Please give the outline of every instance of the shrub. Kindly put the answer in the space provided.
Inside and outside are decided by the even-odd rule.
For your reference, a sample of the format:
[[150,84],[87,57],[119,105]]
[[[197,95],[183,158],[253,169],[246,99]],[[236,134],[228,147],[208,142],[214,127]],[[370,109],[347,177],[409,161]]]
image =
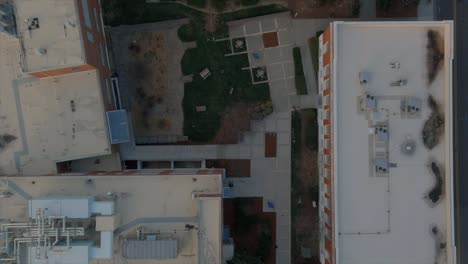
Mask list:
[[188,42],[195,41],[197,37],[194,26],[190,23],[191,24],[186,24],[179,27],[178,32],[178,36],[180,40],[184,42]]
[[352,16],[357,17],[359,17],[361,4],[360,5],[360,0],[354,0],[352,6]]

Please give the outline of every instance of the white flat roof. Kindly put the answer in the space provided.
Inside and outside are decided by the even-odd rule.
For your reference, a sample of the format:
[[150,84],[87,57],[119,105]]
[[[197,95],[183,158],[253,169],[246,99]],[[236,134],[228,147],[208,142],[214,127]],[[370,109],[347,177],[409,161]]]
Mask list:
[[[221,257],[222,203],[222,196],[215,196],[197,199],[192,199],[192,193],[217,194],[222,195],[222,174],[196,174],[156,175],[148,171],[141,175],[131,175],[113,176],[101,174],[100,176],[83,176],[74,174],[69,176],[33,176],[9,177],[0,181],[0,188],[6,188],[7,178],[9,186],[16,186],[10,190],[15,194],[8,199],[0,199],[0,215],[5,219],[10,219],[14,221],[24,221],[27,216],[27,200],[21,195],[33,198],[50,196],[71,197],[93,196],[97,199],[108,199],[108,191],[116,196],[115,212],[120,219],[119,233],[114,237],[118,250],[115,254],[115,259],[120,259],[120,241],[126,237],[133,239],[136,234],[135,229],[140,226],[144,226],[147,233],[161,231],[170,235],[167,230],[184,230],[186,224],[194,225],[197,229],[192,232],[178,232],[172,236],[177,237],[179,245],[177,263],[208,263],[205,258],[208,253],[213,254],[216,263],[220,262]],[[175,263],[174,260],[154,260],[150,263]],[[94,263],[114,263],[113,260],[99,260]],[[92,178],[92,184],[86,181]],[[149,263],[135,261],[134,263]]]
[[0,152],[0,167],[3,174],[41,174],[56,173],[56,162],[77,159],[111,153],[102,97],[96,70],[81,72],[42,79],[30,78],[22,74],[20,63],[21,50],[19,40],[0,33],[0,95],[2,99],[0,103],[0,123],[2,128],[1,135],[8,134],[17,138],[4,146]]
[[[33,72],[51,69],[61,68],[84,64],[85,58],[76,3],[74,0],[15,0],[14,2],[16,11],[17,27],[18,34],[21,38],[24,51],[23,68],[25,72]],[[39,24],[39,28],[31,30],[28,29],[28,21],[37,17]],[[45,49],[44,54],[39,54],[36,49]]]
[[81,72],[42,79],[31,78],[18,80],[15,87],[18,91],[21,115],[24,122],[20,126],[20,134],[24,133],[27,146],[19,157],[19,165],[23,174],[41,173],[55,173],[55,162],[71,160],[102,155],[111,153],[102,97],[99,84],[97,70],[89,71]]
[[[337,246],[339,264],[384,264],[407,263],[416,264],[445,263],[450,259],[444,251],[436,258],[436,241],[430,231],[432,226],[437,225],[449,247],[452,236],[452,201],[451,114],[451,61],[452,57],[451,22],[422,23],[404,22],[341,23],[334,23],[335,52],[334,70],[335,110],[335,186],[338,241]],[[430,151],[422,143],[422,128],[431,111],[427,103],[429,93],[440,103],[445,119],[445,132],[440,144]],[[388,122],[389,139],[388,144],[388,160],[391,164],[388,177],[374,176],[374,158],[377,151],[373,142],[373,130],[368,129],[380,120]],[[443,38],[444,52],[443,66],[432,84],[428,85],[426,62],[427,33],[429,29],[439,32]],[[441,202],[433,207],[423,198],[434,185],[435,179],[431,172],[430,165],[432,160],[436,160],[444,170],[444,194]],[[400,104],[405,95],[420,98],[422,103],[420,117],[407,118],[401,115]],[[359,112],[358,98],[365,91],[378,99],[378,114],[372,116]],[[416,142],[415,154],[408,156],[401,152],[401,144],[409,138]],[[358,74],[365,71],[370,78],[366,86],[361,86]],[[406,78],[407,86],[393,87],[390,82]],[[390,62],[399,62],[399,68],[391,68]]]

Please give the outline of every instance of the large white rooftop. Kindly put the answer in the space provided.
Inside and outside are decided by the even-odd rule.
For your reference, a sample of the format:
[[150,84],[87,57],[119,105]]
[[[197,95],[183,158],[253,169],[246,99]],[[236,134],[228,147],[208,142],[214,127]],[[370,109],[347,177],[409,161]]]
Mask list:
[[2,128],[1,135],[8,134],[17,138],[10,143],[3,145],[0,154],[0,167],[3,174],[41,174],[56,173],[56,162],[107,154],[110,153],[110,143],[108,137],[103,102],[96,70],[76,73],[42,79],[29,78],[21,73],[20,60],[20,45],[17,39],[0,34],[0,95],[2,99],[0,103],[1,123]]
[[[336,173],[335,177],[336,223],[338,235],[337,252],[340,264],[382,264],[409,263],[413,264],[446,263],[451,260],[452,218],[452,138],[451,88],[452,31],[450,22],[420,23],[409,22],[385,23],[339,23],[334,23],[334,78],[332,82],[335,93],[334,103],[335,159],[334,169]],[[422,129],[431,112],[427,99],[430,93],[440,105],[445,119],[445,132],[439,145],[429,151],[422,143]],[[444,50],[443,65],[432,83],[428,83],[426,57],[427,34],[430,29],[439,32]],[[430,166],[433,160],[441,166],[444,185],[444,193],[440,202],[433,206],[424,198],[436,183]],[[403,114],[400,107],[404,98],[414,98],[421,103],[419,113],[411,117]],[[377,101],[376,113],[360,112],[359,97],[366,94],[372,95]],[[384,175],[376,175],[377,157],[386,153],[389,167]],[[386,124],[389,135],[387,142],[378,142],[374,127],[379,124]],[[415,151],[411,156],[402,152],[402,144],[408,140],[416,142]],[[406,80],[406,85],[391,87],[390,83],[398,80]],[[439,241],[430,231],[435,225],[440,231]],[[438,250],[440,241],[447,242],[448,250]],[[359,72],[368,82],[360,84]]]
[[[0,180],[0,190],[9,189],[14,193],[12,197],[0,200],[0,213],[3,219],[10,219],[14,221],[26,221],[27,199],[42,197],[63,197],[92,196],[99,200],[115,198],[115,211],[118,216],[119,222],[114,233],[115,257],[110,260],[101,259],[93,262],[103,264],[126,263],[155,263],[159,264],[172,263],[219,263],[221,255],[222,205],[222,175],[207,170],[207,174],[198,174],[188,171],[182,174],[158,175],[154,172],[149,171],[139,174],[116,176],[102,174],[98,176],[85,176],[76,174],[68,176],[10,177]],[[120,243],[125,239],[135,239],[137,227],[144,227],[146,233],[161,233],[161,235],[178,239],[178,255],[177,259],[161,260],[123,260],[120,250]],[[187,223],[197,228],[189,232],[182,231]],[[206,195],[197,199],[197,195]]]
[[[76,4],[74,0],[14,0],[16,12],[17,30],[22,42],[22,47],[24,50],[24,57],[22,61],[24,72],[31,72],[68,67],[83,64],[85,60],[84,50],[77,8]],[[29,29],[33,20],[37,18],[39,27],[35,29]]]

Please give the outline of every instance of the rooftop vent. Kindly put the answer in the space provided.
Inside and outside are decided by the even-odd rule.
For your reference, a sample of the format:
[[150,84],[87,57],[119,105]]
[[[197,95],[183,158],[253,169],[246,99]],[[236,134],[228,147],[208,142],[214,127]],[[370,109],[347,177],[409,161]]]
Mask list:
[[406,155],[410,156],[413,155],[416,149],[416,141],[413,139],[409,137],[407,137],[403,143],[401,145],[401,152]]
[[368,83],[369,81],[370,74],[367,72],[359,72],[359,80],[361,85],[364,85]]
[[40,28],[39,21],[40,20],[36,17],[37,18],[31,18],[27,20],[28,30],[34,30]]
[[389,84],[392,86],[406,86],[407,84],[407,79],[400,79],[395,81],[394,81]]
[[375,134],[378,141],[387,142],[389,139],[389,133],[388,126],[384,125],[380,125],[382,126],[376,126],[374,129],[374,134]]

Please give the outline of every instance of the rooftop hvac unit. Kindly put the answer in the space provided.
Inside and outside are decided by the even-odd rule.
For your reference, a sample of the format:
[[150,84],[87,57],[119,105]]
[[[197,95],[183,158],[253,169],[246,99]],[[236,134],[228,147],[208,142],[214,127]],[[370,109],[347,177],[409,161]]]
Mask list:
[[44,48],[36,48],[35,51],[36,54],[41,56],[46,54],[47,52],[48,51]]

